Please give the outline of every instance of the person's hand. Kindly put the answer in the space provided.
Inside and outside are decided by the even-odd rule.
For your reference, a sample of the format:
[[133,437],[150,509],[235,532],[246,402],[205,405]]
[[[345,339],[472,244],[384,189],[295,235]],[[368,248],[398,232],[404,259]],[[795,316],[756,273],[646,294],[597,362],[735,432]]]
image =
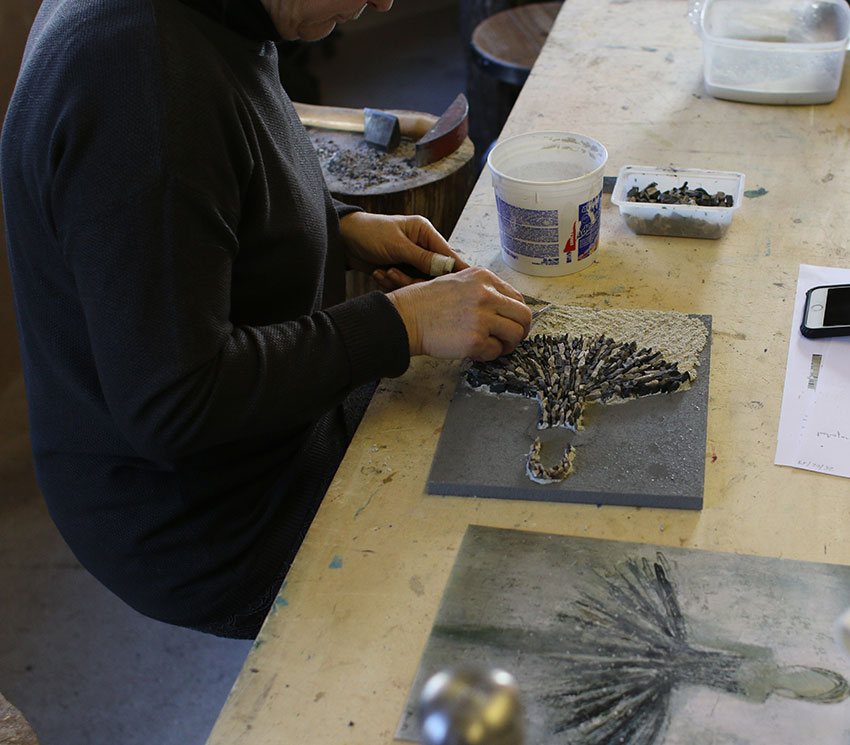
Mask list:
[[520,293],[493,273],[481,267],[473,267],[424,282],[409,284],[387,294],[401,315],[407,329],[411,356],[423,354],[446,359],[460,359],[466,357],[479,361],[490,360],[511,352],[528,333],[531,325],[531,311],[525,304]]
[[456,272],[469,266],[457,256],[446,241],[426,218],[421,216],[383,215],[354,211],[340,220],[341,233],[346,245],[346,255],[350,267],[371,274],[380,287],[387,292],[414,283],[413,278],[394,265],[399,264],[408,264],[426,275],[430,274],[431,261],[434,253],[454,257]]

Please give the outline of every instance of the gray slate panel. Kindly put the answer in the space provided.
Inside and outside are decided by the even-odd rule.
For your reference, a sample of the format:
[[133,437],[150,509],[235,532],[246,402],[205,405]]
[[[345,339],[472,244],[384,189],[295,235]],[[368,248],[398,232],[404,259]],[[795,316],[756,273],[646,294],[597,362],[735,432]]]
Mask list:
[[[583,431],[575,432],[562,428],[537,430],[538,404],[534,400],[512,395],[496,395],[471,388],[461,379],[450,404],[426,486],[429,494],[690,509],[702,509],[711,336],[701,354],[696,381],[688,390],[631,400],[620,404],[590,404],[585,410]],[[564,482],[542,485],[529,480],[525,468],[528,450],[537,435],[543,442],[543,461],[558,459],[568,441],[576,448],[575,471]],[[699,316],[711,330],[711,316]]]

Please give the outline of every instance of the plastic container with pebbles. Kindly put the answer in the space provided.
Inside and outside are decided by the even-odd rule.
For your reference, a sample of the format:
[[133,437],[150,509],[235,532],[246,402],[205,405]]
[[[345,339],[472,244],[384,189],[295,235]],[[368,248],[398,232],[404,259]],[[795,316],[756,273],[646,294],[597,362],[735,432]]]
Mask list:
[[487,158],[493,181],[499,222],[502,258],[508,266],[522,273],[539,276],[562,276],[581,270],[593,263],[599,240],[603,170],[608,157],[606,148],[595,140],[582,134],[560,131],[539,131],[514,136],[495,145]]
[[[740,207],[744,189],[744,175],[736,172],[665,167],[626,165],[620,169],[611,197],[611,202],[617,205],[627,226],[635,233],[673,237],[702,238],[718,239],[726,234],[735,211]],[[632,201],[637,198],[645,198],[648,193],[652,199],[667,199],[671,201]]]

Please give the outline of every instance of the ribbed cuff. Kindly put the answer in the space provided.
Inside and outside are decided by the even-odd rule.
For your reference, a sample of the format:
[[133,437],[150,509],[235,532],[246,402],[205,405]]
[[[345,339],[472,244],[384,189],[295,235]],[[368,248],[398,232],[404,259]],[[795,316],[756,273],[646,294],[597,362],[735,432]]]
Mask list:
[[350,362],[352,387],[384,377],[398,377],[406,371],[410,362],[409,342],[406,329],[400,315],[391,300],[380,291],[374,291],[326,309],[328,314],[341,334]]
[[335,209],[339,220],[351,213],[363,211],[362,207],[347,204],[336,199],[337,198],[332,198]]

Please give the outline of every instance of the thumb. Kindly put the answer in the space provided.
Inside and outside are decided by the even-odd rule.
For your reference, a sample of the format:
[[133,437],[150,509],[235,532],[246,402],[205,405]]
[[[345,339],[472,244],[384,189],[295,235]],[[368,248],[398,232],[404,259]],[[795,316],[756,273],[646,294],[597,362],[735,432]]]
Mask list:
[[414,216],[409,218],[404,227],[409,243],[408,248],[414,249],[409,256],[410,262],[420,271],[431,277],[441,276],[450,273],[456,269],[458,259],[445,239],[428,220],[420,216]]
[[425,250],[423,253],[429,258],[428,274],[434,277],[440,276],[451,273],[455,267],[456,261],[454,257],[450,255],[446,255]]
[[459,266],[461,262],[454,256],[431,251],[417,246],[416,250],[410,258],[409,263],[396,265],[399,269],[412,277],[422,279],[429,279],[451,273],[459,268],[465,268],[465,265]]

